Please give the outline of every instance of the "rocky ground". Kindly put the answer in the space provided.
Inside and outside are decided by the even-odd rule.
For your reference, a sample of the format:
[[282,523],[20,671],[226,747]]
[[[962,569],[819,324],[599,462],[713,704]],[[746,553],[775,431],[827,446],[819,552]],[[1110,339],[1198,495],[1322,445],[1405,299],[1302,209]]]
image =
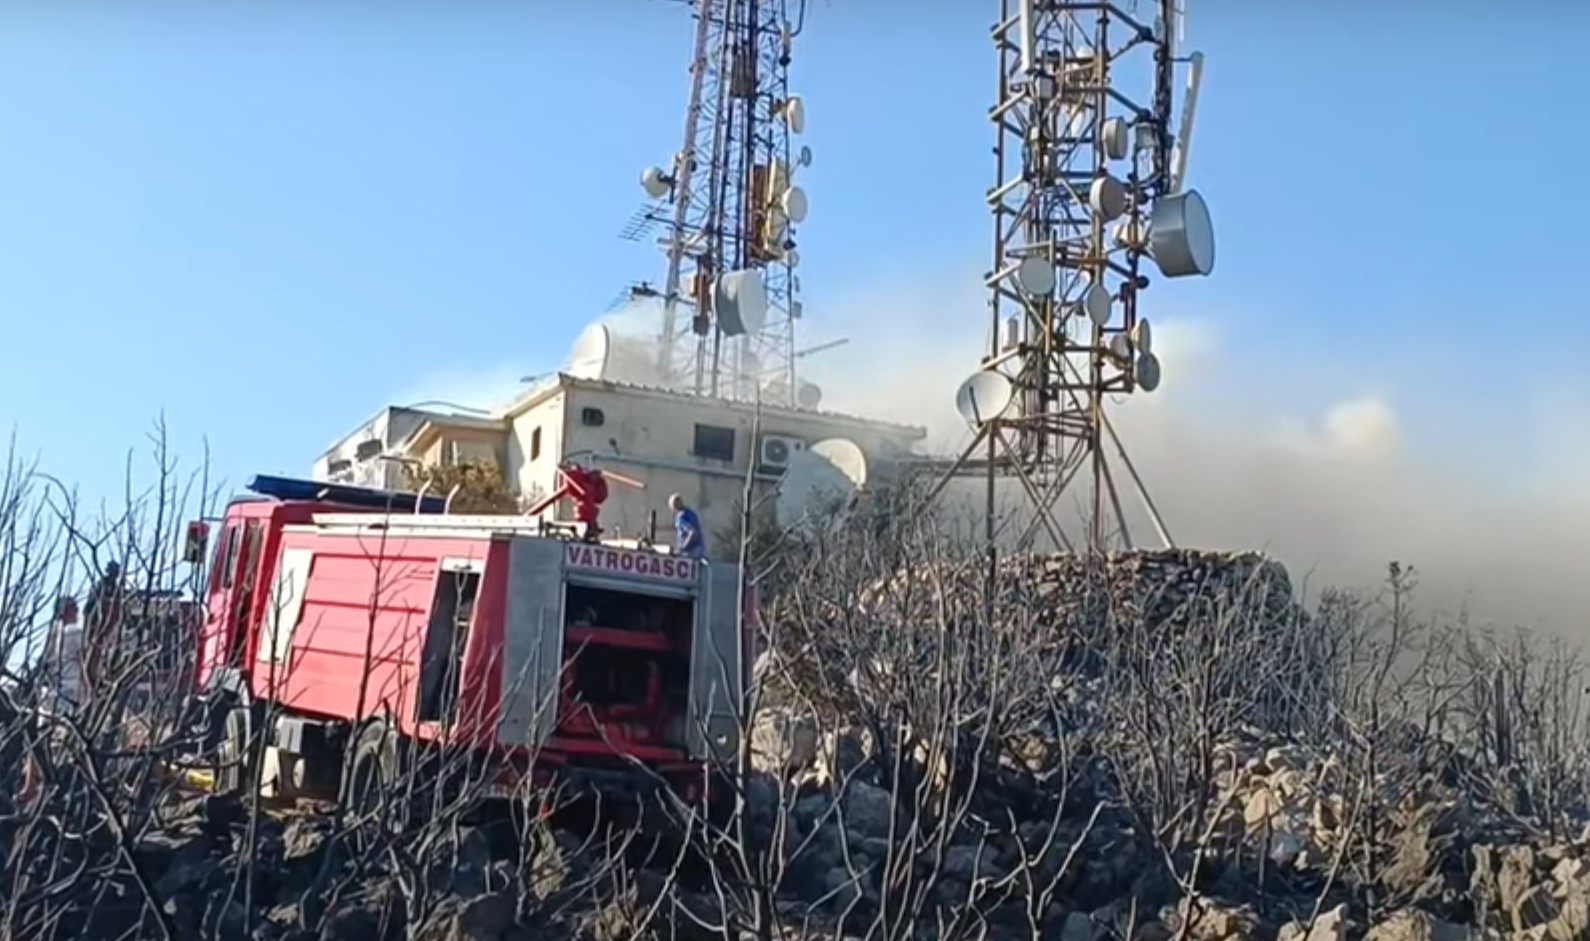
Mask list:
[[[751,730],[755,768],[745,779],[739,811],[722,828],[687,836],[676,818],[663,848],[592,840],[591,830],[521,823],[518,838],[453,818],[389,836],[346,826],[314,808],[258,809],[235,795],[209,795],[110,763],[78,761],[33,799],[2,802],[0,845],[8,855],[0,896],[9,939],[138,937],[256,941],[511,941],[643,938],[1057,939],[1061,941],[1590,941],[1590,833],[1570,741],[1552,765],[1531,759],[1527,726],[1548,723],[1544,701],[1513,696],[1525,716],[1493,739],[1431,733],[1431,707],[1365,707],[1340,664],[1308,661],[1318,696],[1278,698],[1303,682],[1291,649],[1299,631],[1327,634],[1331,626],[1302,615],[1283,570],[1259,556],[1183,553],[1118,556],[1103,567],[1068,558],[1032,560],[1008,570],[1001,604],[1039,627],[1010,643],[973,647],[981,660],[945,682],[943,649],[923,640],[927,609],[888,585],[818,618],[807,632],[772,637],[761,667],[764,684],[784,690],[761,705]],[[778,670],[816,650],[832,661],[819,670]],[[1028,656],[1039,638],[1061,638],[1056,659]],[[1488,686],[1470,681],[1442,701],[1453,703]],[[961,623],[938,595],[939,624]]]
[[[798,788],[762,774],[752,780],[752,840],[766,849],[777,884],[772,905],[783,937],[1051,938],[1074,941],[1195,939],[1446,941],[1483,937],[1524,941],[1582,941],[1590,937],[1590,833],[1553,842],[1501,820],[1454,788],[1439,787],[1404,804],[1416,822],[1402,827],[1376,887],[1351,884],[1342,870],[1350,801],[1330,788],[1330,763],[1291,746],[1251,743],[1229,749],[1231,763],[1208,846],[1219,851],[1192,895],[1156,873],[1163,862],[1144,851],[1127,816],[1107,809],[1018,822],[1011,827],[965,826],[952,833],[912,834],[905,799],[867,773],[854,772],[838,787],[810,778]],[[723,888],[745,875],[729,862],[680,868],[661,862],[625,868],[582,888],[573,871],[594,872],[603,865],[593,849],[583,859],[574,834],[564,834],[559,882],[535,884],[542,862],[501,856],[482,832],[467,828],[429,846],[431,861],[380,859],[361,863],[336,845],[329,820],[312,814],[249,814],[234,796],[172,796],[169,818],[134,841],[132,856],[176,937],[348,941],[385,938],[498,941],[563,938],[742,937],[752,912],[743,886]],[[137,917],[139,889],[126,883],[75,936],[112,937],[107,924]],[[917,916],[910,930],[886,930],[887,895]],[[819,749],[829,756],[859,747],[850,741]],[[740,925],[725,935],[719,928],[726,912]],[[161,936],[146,915],[143,938]]]

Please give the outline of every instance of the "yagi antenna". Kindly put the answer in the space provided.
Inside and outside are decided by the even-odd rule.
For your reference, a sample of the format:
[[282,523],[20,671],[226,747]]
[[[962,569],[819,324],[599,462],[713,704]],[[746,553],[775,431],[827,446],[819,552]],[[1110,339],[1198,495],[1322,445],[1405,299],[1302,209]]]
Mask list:
[[1173,153],[1171,177],[1169,184],[1169,193],[1173,194],[1181,191],[1185,178],[1192,132],[1195,120],[1197,99],[1202,75],[1204,57],[1202,52],[1196,51],[1189,55],[1187,85],[1184,95]]

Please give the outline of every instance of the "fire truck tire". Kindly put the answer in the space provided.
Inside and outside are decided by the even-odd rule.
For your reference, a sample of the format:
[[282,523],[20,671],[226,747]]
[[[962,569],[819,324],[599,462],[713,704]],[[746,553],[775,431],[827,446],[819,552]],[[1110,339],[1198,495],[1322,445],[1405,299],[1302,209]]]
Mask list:
[[364,724],[357,733],[347,762],[343,779],[342,800],[345,807],[356,815],[391,832],[399,829],[405,816],[401,808],[394,806],[391,796],[399,792],[401,767],[398,737],[386,722],[377,720]]

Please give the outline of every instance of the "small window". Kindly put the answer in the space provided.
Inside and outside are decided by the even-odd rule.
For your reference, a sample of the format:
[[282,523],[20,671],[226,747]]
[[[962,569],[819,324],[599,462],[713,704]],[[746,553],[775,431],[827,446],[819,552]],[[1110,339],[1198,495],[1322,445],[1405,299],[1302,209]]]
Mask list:
[[590,427],[599,427],[604,425],[605,421],[605,415],[601,409],[592,407],[587,407],[582,409],[581,414],[581,421],[583,425]]
[[715,460],[732,461],[734,457],[735,434],[734,429],[701,424],[696,424],[694,430],[694,440],[692,452],[695,456]]
[[209,576],[209,589],[212,593],[230,585],[231,579],[227,571],[227,561],[233,557],[232,545],[235,540],[237,530],[235,524],[224,529],[216,541]]
[[260,553],[263,534],[263,526],[260,520],[252,519],[246,521],[241,542],[241,550],[243,569],[241,574],[242,582],[235,610],[240,618],[247,618],[251,612],[257,564]]
[[238,537],[238,528],[235,524],[227,529],[225,556],[222,564],[221,585],[222,589],[230,589],[233,585],[241,541]]
[[541,451],[541,428],[537,427],[532,432],[530,442],[530,453],[529,457],[532,462],[539,458]]
[[434,591],[430,615],[422,650],[416,718],[423,722],[445,721],[454,718],[464,666],[463,660],[481,578],[479,571],[458,571],[444,559]]
[[366,461],[372,459],[382,452],[382,440],[376,439],[366,439],[358,444],[355,449],[355,460]]

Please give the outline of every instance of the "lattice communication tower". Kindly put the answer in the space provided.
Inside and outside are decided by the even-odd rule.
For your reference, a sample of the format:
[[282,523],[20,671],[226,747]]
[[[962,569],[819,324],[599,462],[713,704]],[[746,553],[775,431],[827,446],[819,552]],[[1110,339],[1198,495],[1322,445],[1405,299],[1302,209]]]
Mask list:
[[791,405],[816,392],[796,382],[795,331],[801,315],[795,230],[807,214],[807,196],[793,177],[812,161],[810,148],[794,143],[805,124],[805,103],[788,89],[793,44],[803,25],[805,7],[776,0],[692,0],[696,29],[683,144],[668,168],[652,167],[642,172],[641,184],[652,201],[638,212],[622,234],[635,241],[657,230],[668,264],[661,289],[638,285],[632,296],[659,296],[664,308],[656,364],[668,383],[708,395]]
[[[1077,549],[1054,510],[1063,496],[1082,490],[1085,547],[1092,552],[1134,546],[1120,494],[1130,480],[1164,545],[1172,544],[1166,527],[1106,413],[1110,397],[1157,389],[1161,378],[1149,324],[1140,312],[1139,297],[1150,284],[1148,259],[1166,279],[1209,275],[1214,264],[1214,239],[1208,210],[1198,192],[1183,187],[1203,54],[1178,55],[1176,47],[1185,23],[1185,2],[1120,3],[1000,0],[1000,19],[992,31],[998,59],[998,95],[989,115],[996,127],[996,182],[987,195],[994,223],[989,345],[980,367],[957,391],[956,408],[978,432],[942,482],[972,473],[986,474],[986,536],[990,553],[1006,525],[1022,525],[1016,544],[1025,548],[1045,529],[1058,547]],[[1018,479],[1032,514],[996,514],[996,481]],[[1140,65],[1138,98],[1132,97],[1128,69]]]

